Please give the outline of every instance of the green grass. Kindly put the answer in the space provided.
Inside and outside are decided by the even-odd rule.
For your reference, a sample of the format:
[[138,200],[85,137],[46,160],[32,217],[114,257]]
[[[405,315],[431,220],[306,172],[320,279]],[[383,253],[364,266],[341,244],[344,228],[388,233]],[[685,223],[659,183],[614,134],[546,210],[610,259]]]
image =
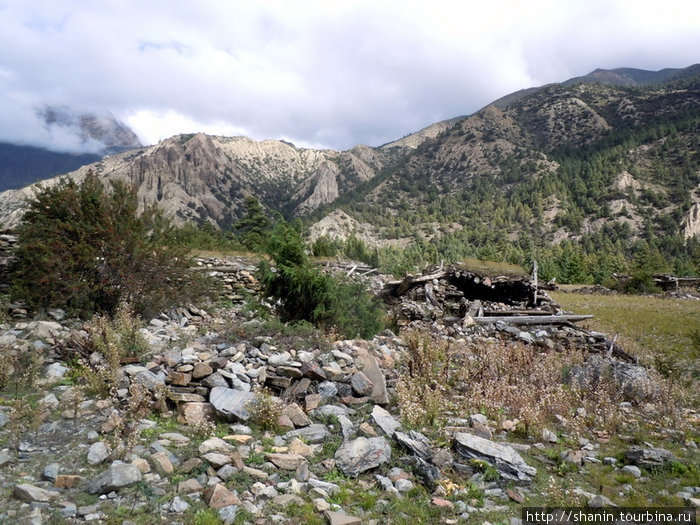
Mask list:
[[551,295],[564,309],[580,314],[593,314],[594,318],[581,325],[612,335],[619,334],[618,340],[626,350],[642,359],[653,362],[661,373],[667,376],[689,365],[694,368],[693,374],[697,377],[700,354],[700,342],[697,337],[700,327],[700,301],[684,300],[632,295],[596,295],[558,292]]
[[521,277],[529,275],[521,266],[504,262],[500,262],[476,259],[477,258],[465,258],[460,262],[465,268],[474,272],[485,274],[491,276],[498,276],[502,275],[514,277]]

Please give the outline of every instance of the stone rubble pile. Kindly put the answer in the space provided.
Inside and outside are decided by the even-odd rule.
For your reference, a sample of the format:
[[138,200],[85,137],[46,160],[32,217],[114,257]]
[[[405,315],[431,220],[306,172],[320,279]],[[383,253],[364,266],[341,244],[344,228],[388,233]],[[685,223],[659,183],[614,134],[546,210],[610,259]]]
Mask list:
[[[328,342],[265,334],[261,320],[246,318],[238,307],[231,310],[227,319],[193,306],[173,308],[150,321],[142,332],[151,349],[141,362],[122,365],[115,395],[106,400],[84,399],[69,407],[75,390],[67,379],[71,367],[62,352],[81,337],[79,322],[66,320],[62,310],[42,312],[46,319],[8,323],[0,333],[0,344],[17,352],[38,352],[44,357],[41,400],[56,415],[42,424],[34,439],[26,435],[18,444],[0,450],[0,485],[13,489],[0,506],[0,521],[41,523],[51,512],[77,523],[103,520],[114,507],[147,508],[155,497],[162,502],[156,513],[175,521],[197,503],[216,511],[223,523],[232,523],[242,511],[270,523],[285,522],[284,507],[308,502],[332,524],[363,523],[362,517],[347,514],[332,498],[342,490],[338,478],[356,479],[360,487],[380,486],[382,494],[403,497],[420,483],[432,493],[432,505],[452,508],[459,520],[478,519],[483,512],[509,512],[508,501],[522,502],[531,492],[528,484],[538,472],[520,454],[536,454],[560,440],[556,433],[546,429],[536,444],[515,443],[506,427],[479,414],[464,414],[449,421],[440,445],[415,429],[407,429],[390,410],[397,378],[396,365],[405,350],[405,342],[388,331],[372,339]],[[420,283],[423,293],[409,285],[404,293],[414,302],[436,300],[442,316],[405,320],[405,325],[425,328],[442,337],[480,342],[502,337],[553,350],[579,345],[600,349],[590,365],[604,375],[615,349],[604,336],[566,324],[521,327],[501,321],[484,325],[444,321],[446,313],[464,320],[470,310],[521,310],[528,305],[459,297],[448,282],[429,280],[433,290]],[[134,383],[166,396],[165,406],[183,426],[180,432],[162,426],[156,417],[137,421],[141,436],[126,454],[116,458],[112,438]],[[600,444],[581,438],[575,446],[568,440],[561,460],[579,466],[603,462],[640,479],[645,468],[667,465],[677,459],[665,449],[631,446],[622,465],[615,458],[601,457]],[[202,269],[221,281],[228,299],[237,304],[256,286],[250,262],[200,259]],[[280,410],[275,412],[281,433],[265,433],[255,428],[255,410],[263,387]],[[636,365],[615,359],[614,372],[632,385],[643,375]],[[458,472],[470,485],[451,489],[451,495],[464,496],[464,501],[450,501],[444,479],[444,472]],[[0,434],[11,444],[11,407],[0,402]],[[683,499],[689,505],[696,504],[700,487],[683,487]],[[488,480],[479,465],[491,465],[508,484]],[[469,486],[483,490],[483,502],[466,504]],[[603,495],[580,491],[589,504],[611,501]],[[209,430],[202,439],[195,436],[216,421],[218,433]],[[450,296],[459,308],[444,306]],[[87,494],[99,499],[84,503]]]

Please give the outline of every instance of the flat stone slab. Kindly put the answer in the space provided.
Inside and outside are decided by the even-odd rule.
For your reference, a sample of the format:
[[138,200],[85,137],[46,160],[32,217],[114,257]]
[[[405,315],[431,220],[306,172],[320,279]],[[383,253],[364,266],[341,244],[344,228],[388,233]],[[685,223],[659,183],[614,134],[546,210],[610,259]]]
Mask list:
[[329,521],[329,525],[361,525],[362,523],[361,518],[344,514],[343,513],[327,510],[325,513]]
[[495,466],[503,478],[518,481],[530,481],[537,472],[536,468],[527,465],[521,456],[511,447],[507,445],[493,442],[478,436],[466,433],[458,433],[454,435],[456,451],[463,457],[467,459],[475,459],[485,461]]
[[28,503],[35,502],[47,502],[54,498],[58,497],[61,493],[58,491],[48,490],[28,484],[15,485],[13,492],[13,497],[20,500]]
[[338,449],[335,454],[336,465],[348,476],[355,477],[364,471],[369,470],[389,461],[391,456],[391,447],[388,441],[383,437],[368,438],[360,437],[345,444]]
[[87,490],[89,494],[105,494],[135,483],[142,480],[142,474],[136,465],[120,463],[114,464],[107,470],[99,474],[89,482]]
[[390,413],[379,405],[375,405],[372,410],[371,416],[374,421],[384,432],[387,436],[392,437],[397,429],[401,428],[401,423],[394,418]]
[[265,456],[276,466],[284,470],[296,470],[301,465],[307,462],[306,458],[300,454],[292,453],[285,454],[277,453],[269,453]]
[[254,398],[254,394],[250,392],[246,392],[223,387],[215,387],[210,391],[209,401],[214,407],[216,411],[228,420],[236,420],[247,421],[250,416],[248,409],[248,405]]
[[324,424],[316,423],[306,427],[288,432],[283,436],[288,440],[294,437],[304,438],[309,443],[320,443],[327,439],[331,435],[328,429]]

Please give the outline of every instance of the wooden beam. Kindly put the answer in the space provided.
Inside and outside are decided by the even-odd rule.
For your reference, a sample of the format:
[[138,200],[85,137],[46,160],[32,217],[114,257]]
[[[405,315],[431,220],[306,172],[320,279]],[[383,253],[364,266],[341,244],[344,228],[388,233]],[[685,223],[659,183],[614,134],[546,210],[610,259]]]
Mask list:
[[563,324],[581,321],[593,318],[593,315],[521,315],[519,316],[486,316],[473,318],[474,322],[479,325],[490,324],[495,323],[500,321],[507,324],[518,325],[540,325]]

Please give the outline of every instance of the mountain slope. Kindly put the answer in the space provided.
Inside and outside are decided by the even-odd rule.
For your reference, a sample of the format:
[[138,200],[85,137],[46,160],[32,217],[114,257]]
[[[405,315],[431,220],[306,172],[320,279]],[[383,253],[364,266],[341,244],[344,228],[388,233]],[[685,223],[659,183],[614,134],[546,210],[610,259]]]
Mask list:
[[[346,152],[297,148],[287,142],[268,140],[259,142],[243,137],[220,137],[197,134],[176,136],[152,146],[105,157],[99,162],[84,166],[66,176],[80,179],[90,170],[106,180],[117,179],[127,180],[136,186],[141,204],[156,202],[177,221],[211,222],[221,227],[228,227],[241,215],[244,196],[254,195],[265,207],[293,214],[307,212],[336,199],[339,191],[348,192],[357,184],[371,179],[397,155],[394,150],[385,152],[364,146],[358,146]],[[22,202],[37,189],[33,186],[0,194],[0,216],[6,226],[16,225],[21,215]]]
[[341,208],[354,220],[373,229],[385,244],[413,237],[434,260],[475,254],[490,258],[512,258],[521,263],[523,254],[567,240],[576,241],[584,253],[623,254],[631,258],[647,250],[673,261],[679,258],[696,268],[700,260],[695,203],[700,202],[700,93],[697,88],[698,67],[676,73],[671,81],[649,87],[627,87],[590,83],[555,84],[528,91],[461,119],[432,139],[427,139],[409,155],[402,166]]
[[[548,246],[575,241],[582,254],[598,252],[632,257],[646,251],[692,262],[698,240],[696,204],[700,202],[700,68],[694,66],[678,71],[644,72],[626,69],[614,70],[614,76],[594,72],[587,81],[566,82],[522,91],[501,99],[470,116],[443,121],[377,149],[361,145],[345,152],[297,148],[283,141],[255,141],[243,137],[177,136],[150,147],[113,155],[70,175],[78,178],[91,169],[105,179],[121,178],[136,184],[142,203],[156,201],[179,221],[212,222],[225,229],[241,216],[243,197],[254,194],[266,208],[281,211],[288,217],[306,216],[310,222],[329,217],[318,231],[348,237],[352,228],[378,245],[418,245],[435,260],[471,255],[521,260],[527,254]],[[7,225],[17,224],[22,200],[32,189],[0,194],[0,213]],[[636,81],[635,87],[589,82],[592,77],[608,82],[620,76]]]

